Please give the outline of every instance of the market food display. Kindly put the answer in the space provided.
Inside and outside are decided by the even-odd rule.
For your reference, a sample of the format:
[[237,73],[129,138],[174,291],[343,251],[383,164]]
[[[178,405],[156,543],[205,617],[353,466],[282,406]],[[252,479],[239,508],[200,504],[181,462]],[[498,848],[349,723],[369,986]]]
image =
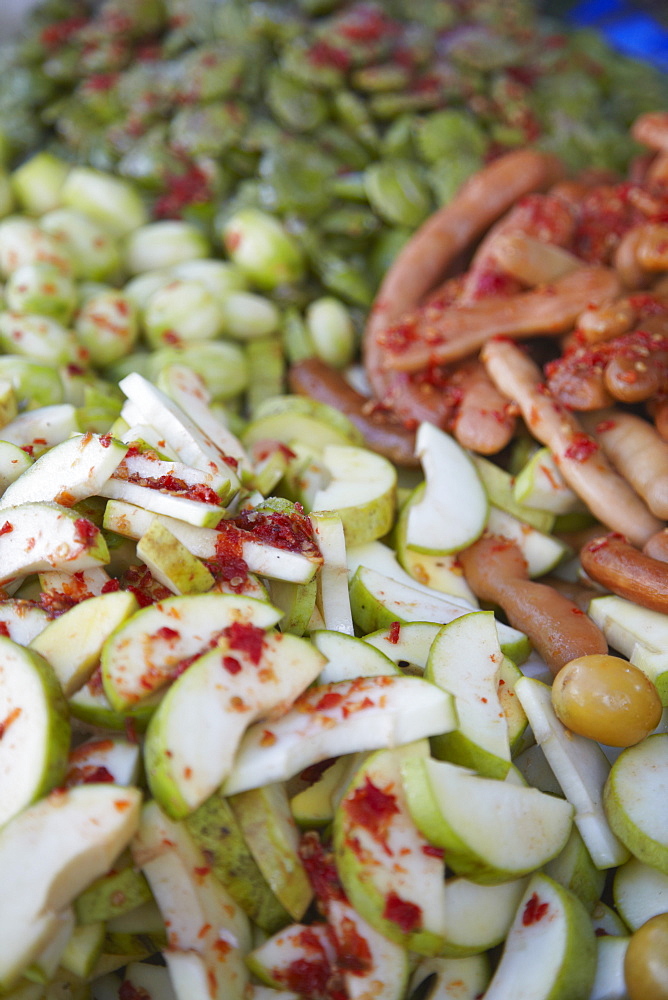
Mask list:
[[668,534],[666,392],[668,85],[658,71],[615,55],[591,35],[564,32],[525,3],[391,4],[200,2],[71,4],[39,5],[3,58],[0,128],[6,166],[0,174],[0,927],[0,996],[13,1000],[474,1000],[652,1000],[666,995]]

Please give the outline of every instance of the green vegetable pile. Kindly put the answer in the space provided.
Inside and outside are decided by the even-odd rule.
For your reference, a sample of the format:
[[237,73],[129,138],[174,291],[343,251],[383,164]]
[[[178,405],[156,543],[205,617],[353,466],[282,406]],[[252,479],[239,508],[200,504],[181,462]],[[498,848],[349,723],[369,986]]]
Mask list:
[[109,0],[94,6],[84,0],[47,0],[32,13],[18,42],[3,52],[0,106],[0,146],[8,163],[15,164],[37,148],[47,148],[65,159],[112,171],[139,184],[155,218],[187,217],[211,228],[240,206],[261,208],[281,218],[301,241],[308,265],[281,294],[302,306],[324,288],[353,306],[368,307],[381,274],[402,242],[435,207],[449,200],[462,181],[493,155],[529,142],[561,154],[571,167],[625,167],[633,151],[627,126],[640,112],[665,105],[668,87],[660,72],[613,52],[591,32],[569,32],[542,16],[528,0],[489,0],[346,3],[335,0],[299,0],[293,3],[197,0]]

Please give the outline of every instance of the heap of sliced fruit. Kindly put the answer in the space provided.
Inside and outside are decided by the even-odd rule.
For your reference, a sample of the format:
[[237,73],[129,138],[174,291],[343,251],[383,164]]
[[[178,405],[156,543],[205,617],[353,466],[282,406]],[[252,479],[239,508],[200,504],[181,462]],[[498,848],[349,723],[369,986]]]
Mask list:
[[[599,742],[566,728],[526,636],[478,608],[454,556],[489,527],[518,539],[532,576],[541,577],[571,553],[551,532],[557,517],[578,515],[579,507],[541,453],[516,480],[427,423],[417,434],[422,480],[408,495],[390,462],[361,447],[356,429],[328,406],[288,396],[275,399],[238,439],[215,414],[202,379],[185,366],[173,365],[163,391],[136,372],[120,381],[125,400],[110,433],[80,432],[53,422],[51,437],[21,450],[21,414],[5,423],[0,511],[1,637],[0,732],[0,989],[10,998],[113,997],[335,1000],[368,997],[592,998],[625,995],[624,956],[642,947],[634,968],[646,970],[646,920],[664,910],[668,863],[663,801],[668,735],[650,732],[660,721],[666,618],[609,595],[596,598],[592,612],[653,681],[631,700],[645,721],[638,730],[623,709],[607,716],[624,751],[614,764]],[[45,427],[49,406],[26,411]],[[610,871],[613,897],[603,891]]]

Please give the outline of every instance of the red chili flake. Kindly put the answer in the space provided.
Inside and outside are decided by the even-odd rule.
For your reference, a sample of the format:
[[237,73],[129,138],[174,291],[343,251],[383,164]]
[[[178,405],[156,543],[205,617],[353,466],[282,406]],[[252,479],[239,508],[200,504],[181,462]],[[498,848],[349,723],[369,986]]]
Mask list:
[[10,637],[10,631],[6,622],[4,621],[0,621],[0,636]]
[[264,747],[273,746],[276,742],[276,738],[275,734],[270,731],[272,730],[264,730],[260,741],[260,745]]
[[22,709],[19,707],[15,707],[7,716],[4,721],[0,722],[0,740],[3,738],[11,724],[17,720],[22,713]]
[[86,19],[78,17],[73,17],[58,21],[44,28],[40,35],[40,41],[47,48],[52,50],[60,47],[70,40],[76,33],[85,27],[87,23]]
[[254,538],[287,551],[300,552],[311,557],[320,556],[319,550],[314,540],[312,527],[308,518],[295,506],[295,510],[289,514],[273,512],[244,511],[234,520],[234,524],[242,530],[250,532]]
[[106,581],[101,588],[101,593],[103,594],[113,592],[120,590],[120,582],[116,579],[111,579]]
[[234,657],[225,655],[222,660],[222,665],[226,671],[233,675],[239,673],[242,669],[241,663]]
[[395,621],[391,623],[388,634],[388,641],[392,644],[397,644],[400,638],[401,622]]
[[99,530],[95,524],[86,518],[78,518],[74,523],[76,538],[83,545],[88,544],[99,535]]
[[320,39],[308,49],[307,56],[308,61],[314,66],[319,67],[331,67],[339,69],[345,72],[349,69],[351,59],[349,53],[342,49],[331,45]]
[[395,796],[377,787],[367,775],[364,784],[355,789],[354,793],[345,799],[345,808],[353,824],[363,827],[389,852],[386,843],[387,830],[391,821],[391,817],[400,811]]
[[409,901],[404,900],[395,893],[391,892],[387,896],[382,917],[394,923],[405,933],[410,933],[416,930],[420,927],[422,919],[422,911],[419,906]]
[[327,711],[339,706],[345,700],[343,695],[338,692],[331,691],[325,693],[313,706],[313,711]]
[[[201,866],[199,867],[195,867],[194,870],[195,874],[199,877],[203,877],[211,873],[211,869],[210,866]],[[210,929],[211,925],[205,925],[206,929]],[[201,932],[199,936],[203,936]]]
[[299,855],[316,897],[324,906],[330,899],[341,900],[345,899],[345,894],[339,879],[334,853],[331,849],[323,844],[317,831],[307,831],[301,838],[299,845]]
[[71,787],[77,785],[92,783],[113,783],[116,779],[105,766],[83,765],[84,766],[70,768],[67,773],[65,780],[66,787]]
[[293,961],[285,968],[275,968],[271,970],[272,978],[288,989],[310,1000],[324,1000],[327,995],[327,985],[331,975],[330,964],[323,951],[319,956],[312,959],[301,958]]
[[122,812],[126,811],[130,808],[131,804],[130,800],[124,799],[119,799],[114,802],[114,806],[118,812]]
[[549,903],[546,901],[541,902],[537,893],[535,891],[525,905],[522,917],[522,925],[529,926],[538,922],[545,916],[549,909]]
[[21,446],[21,451],[22,450],[32,457],[34,450],[34,449],[33,445],[23,445],[25,446]]
[[250,623],[236,622],[225,628],[222,633],[228,641],[230,648],[241,651],[247,654],[252,663],[257,665],[260,661],[264,647],[265,635],[264,630]]
[[14,530],[14,526],[7,520],[0,528],[0,535],[6,534],[11,532]]
[[34,438],[32,443],[39,445],[46,445],[47,443],[47,439],[45,438]]
[[354,974],[363,975],[367,974],[372,966],[372,955],[368,940],[359,934],[355,922],[349,918],[344,918],[337,929],[337,963],[340,968]]
[[439,859],[443,859],[445,857],[445,853],[444,849],[430,844],[424,844],[421,849],[424,855],[434,857]]
[[152,210],[156,218],[180,218],[184,209],[193,204],[205,203],[211,200],[213,194],[209,178],[205,172],[193,163],[188,162],[183,173],[168,175],[165,179],[165,190],[156,200]]
[[181,635],[180,632],[168,626],[163,626],[155,632],[155,638],[163,638],[169,640],[175,639],[179,639]]
[[599,444],[585,432],[576,432],[573,436],[570,445],[564,450],[564,455],[567,459],[571,459],[578,462],[584,462],[599,450]]

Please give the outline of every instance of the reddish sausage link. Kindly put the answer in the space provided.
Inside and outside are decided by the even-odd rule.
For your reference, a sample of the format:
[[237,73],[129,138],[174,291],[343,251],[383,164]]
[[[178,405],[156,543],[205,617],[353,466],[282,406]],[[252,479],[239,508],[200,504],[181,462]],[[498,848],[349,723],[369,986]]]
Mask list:
[[603,634],[589,617],[570,599],[550,586],[528,579],[525,562],[516,543],[500,536],[486,535],[460,554],[459,559],[470,587],[479,598],[499,605],[505,613],[511,625],[526,633],[532,644],[555,675],[567,662],[577,657],[593,653],[608,653],[607,642]]
[[668,566],[665,562],[655,559],[631,545],[623,536],[613,533],[590,542],[581,549],[580,556],[582,567],[589,577],[619,596],[652,610],[668,614]]
[[403,425],[390,413],[379,408],[349,385],[341,373],[314,357],[292,365],[288,375],[288,380],[291,391],[313,398],[332,406],[347,416],[362,434],[370,448],[402,466],[415,466],[419,464],[414,452],[415,434]]
[[564,165],[554,156],[532,150],[518,150],[496,159],[468,180],[451,202],[428,218],[399,253],[383,279],[371,311],[364,336],[365,363],[370,381],[376,396],[382,401],[390,381],[383,365],[384,350],[378,341],[379,334],[408,311],[417,306],[436,285],[447,277],[448,272],[466,250],[523,195],[548,188],[564,175]]

